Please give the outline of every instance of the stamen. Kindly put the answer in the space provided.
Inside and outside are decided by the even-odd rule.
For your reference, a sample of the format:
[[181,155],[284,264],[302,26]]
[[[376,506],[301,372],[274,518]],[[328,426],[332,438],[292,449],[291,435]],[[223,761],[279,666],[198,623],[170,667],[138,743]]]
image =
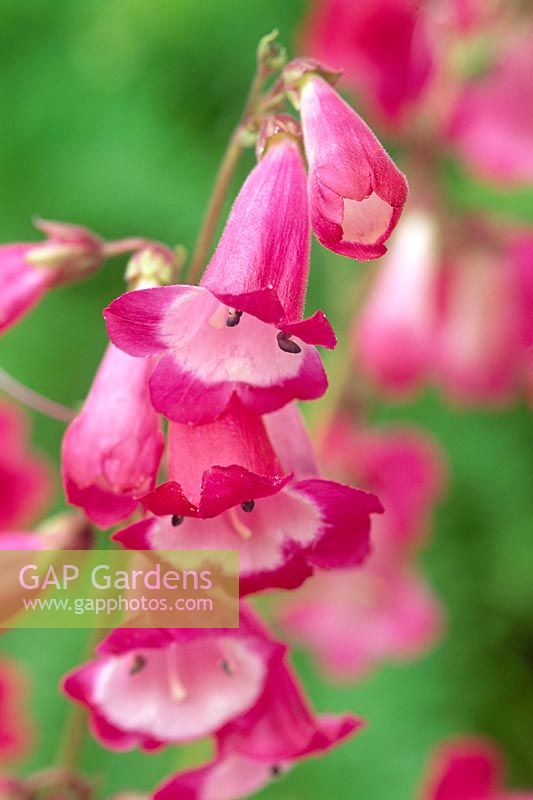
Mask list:
[[222,659],[220,663],[220,666],[223,672],[228,676],[232,676],[234,673],[233,669],[230,663],[226,659]]
[[171,519],[171,523],[173,527],[177,527],[181,525],[182,524],[184,520],[184,516],[174,515],[173,515]]
[[277,340],[279,348],[283,351],[289,353],[293,354],[297,354],[301,353],[301,347],[295,342],[291,339],[290,334],[283,331],[279,331],[277,335]]
[[229,310],[228,316],[226,320],[226,327],[236,327],[239,323],[243,313],[244,312],[236,310],[230,309]]
[[176,702],[179,703],[186,699],[187,695],[187,690],[180,680],[177,667],[177,645],[174,643],[168,647],[167,662],[167,671],[171,698]]
[[147,662],[145,657],[140,654],[135,654],[132,665],[129,671],[129,675],[135,675],[142,671],[145,667]]
[[252,532],[237,516],[235,508],[233,508],[228,511],[228,514],[235,532],[245,541],[249,540],[252,536]]
[[244,512],[249,513],[253,511],[255,505],[255,501],[253,500],[247,500],[249,501],[245,501],[241,504],[241,508]]

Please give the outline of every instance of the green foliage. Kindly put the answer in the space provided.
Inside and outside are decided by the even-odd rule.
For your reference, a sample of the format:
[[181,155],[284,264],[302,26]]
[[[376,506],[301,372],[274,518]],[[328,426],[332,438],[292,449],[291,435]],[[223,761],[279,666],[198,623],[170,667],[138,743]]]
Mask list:
[[[278,26],[282,41],[290,45],[304,2],[229,0],[4,0],[0,5],[0,93],[2,100],[0,235],[2,242],[33,238],[32,214],[85,224],[107,237],[144,235],[191,248],[225,140],[239,113],[253,67],[255,46],[260,36]],[[435,535],[423,558],[431,580],[449,611],[446,640],[428,656],[413,664],[385,667],[361,685],[330,687],[302,653],[295,659],[315,703],[322,711],[350,709],[370,720],[366,731],[328,757],[303,765],[260,796],[273,800],[366,797],[376,800],[411,799],[429,751],[443,736],[477,731],[495,738],[509,754],[514,780],[533,786],[533,755],[527,746],[533,711],[533,592],[531,548],[533,505],[530,488],[533,460],[530,414],[524,407],[497,412],[458,412],[428,394],[410,406],[377,409],[376,419],[410,421],[428,428],[445,447],[450,459],[451,490],[437,517]],[[121,262],[114,262],[91,281],[52,293],[32,315],[0,341],[0,364],[19,379],[63,403],[77,404],[86,392],[106,341],[101,309],[121,291]],[[83,631],[13,631],[2,637],[2,649],[22,659],[34,683],[29,700],[38,722],[38,748],[26,768],[49,765],[57,749],[67,705],[56,690],[60,676],[78,662],[83,651]],[[180,763],[200,757],[197,749],[152,755],[109,754],[90,741],[84,753],[84,769],[102,779],[103,794],[127,788],[148,790]],[[342,318],[340,300],[360,267],[315,250],[309,306],[321,305],[333,320]],[[501,209],[521,220],[533,220],[532,194],[507,197],[475,186],[452,164],[446,173],[451,195],[462,208]],[[58,463],[61,425],[35,417],[34,440]]]

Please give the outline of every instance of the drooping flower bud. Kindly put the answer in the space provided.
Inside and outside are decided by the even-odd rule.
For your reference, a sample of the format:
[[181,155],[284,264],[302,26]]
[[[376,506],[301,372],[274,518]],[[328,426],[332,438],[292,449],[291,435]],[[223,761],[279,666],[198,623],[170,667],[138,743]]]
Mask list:
[[[370,129],[352,108],[339,95],[312,65],[298,81],[299,102],[306,152],[309,165],[308,193],[311,221],[314,233],[324,246],[343,255],[362,260],[377,258],[386,252],[385,243],[398,221],[407,197],[407,182]],[[288,65],[289,75],[293,65]]]

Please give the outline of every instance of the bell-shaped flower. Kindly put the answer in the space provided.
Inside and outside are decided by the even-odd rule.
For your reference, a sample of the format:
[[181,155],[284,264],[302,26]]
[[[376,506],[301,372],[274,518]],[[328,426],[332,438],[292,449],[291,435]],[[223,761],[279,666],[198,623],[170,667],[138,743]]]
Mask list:
[[527,791],[519,790],[509,791],[504,786],[504,760],[494,745],[482,739],[473,737],[453,740],[440,746],[432,758],[429,769],[429,775],[425,781],[420,797],[424,800],[533,800],[533,790]]
[[483,177],[507,184],[531,184],[533,180],[533,154],[531,146],[533,135],[533,89],[531,78],[533,67],[533,56],[530,29],[523,33],[485,75],[465,85],[460,94],[453,114],[448,133],[450,140],[470,169]]
[[115,345],[133,356],[161,357],[149,381],[154,408],[176,422],[199,423],[213,420],[225,409],[233,393],[258,413],[273,411],[295,398],[312,400],[324,394],[328,383],[318,354],[312,344],[335,347],[335,336],[322,311],[302,320],[309,265],[309,233],[305,171],[293,125],[274,117],[262,137],[262,156],[242,187],[231,212],[219,244],[199,286],[178,285],[129,292],[115,300],[104,312],[110,337]]
[[[160,486],[143,500],[145,507],[158,516],[150,516],[116,533],[113,538],[129,549],[238,549],[240,554],[240,590],[243,595],[272,587],[291,588],[298,586],[316,569],[335,569],[360,564],[369,553],[370,516],[383,510],[376,496],[348,486],[319,478],[305,455],[310,449],[303,426],[299,432],[293,421],[298,411],[295,405],[290,405],[272,415],[277,420],[265,423],[274,441],[269,441],[262,421],[235,401],[221,420],[204,426],[179,426],[179,435],[171,430],[170,470],[173,476],[180,479]],[[298,440],[303,441],[304,460],[299,466],[292,454],[299,451]],[[278,438],[285,441],[280,460],[274,456]],[[282,433],[289,429],[292,433],[292,445]]]
[[19,243],[0,246],[0,332],[4,331],[37,304],[49,288],[60,283],[67,283],[93,271],[99,267],[103,258],[101,239],[83,227],[41,220],[36,225],[47,235],[47,241],[40,243]]
[[507,257],[475,248],[461,252],[450,266],[446,279],[444,309],[439,326],[435,370],[437,381],[453,399],[468,403],[500,403],[509,400],[516,388],[520,350],[520,320],[512,265]]
[[395,394],[405,393],[417,387],[422,380],[427,378],[434,357],[438,291],[438,261],[435,225],[430,216],[414,211],[402,220],[393,239],[389,252],[376,274],[374,283],[360,313],[355,316],[353,327],[353,341],[354,359],[376,385]]
[[147,384],[152,364],[144,359],[135,359],[109,344],[81,412],[68,427],[63,440],[62,455],[62,470],[65,489],[69,502],[82,508],[92,521],[102,527],[107,527],[130,515],[136,507],[138,499],[151,490],[154,484],[164,445],[159,419],[150,402]]
[[292,81],[296,87],[296,100],[300,108],[306,153],[309,164],[308,191],[311,222],[314,232],[321,244],[337,253],[361,260],[373,259],[382,256],[386,251],[385,243],[396,226],[407,198],[407,182],[368,126],[319,73],[321,68],[312,62],[294,62],[285,68],[286,81],[289,88]]
[[179,773],[163,783],[155,792],[153,800],[236,800],[247,797],[281,776],[305,757],[321,755],[340,744],[361,727],[362,721],[350,715],[335,716],[331,715],[317,716],[311,711],[294,675],[284,663],[278,662],[272,670],[261,698],[249,711],[226,726],[217,734],[218,750],[213,762],[194,770]]
[[283,656],[284,647],[274,641],[248,609],[241,607],[240,628],[230,629],[116,629],[98,646],[96,658],[71,672],[64,680],[64,691],[73,699],[89,708],[92,731],[97,739],[109,749],[125,750],[137,746],[149,750],[168,744],[189,742],[213,734],[257,704],[266,687],[270,673]]
[[302,50],[320,60],[343,68],[343,84],[361,95],[371,108],[396,130],[399,123],[407,121],[412,115],[415,107],[423,98],[434,68],[435,58],[434,42],[423,7],[414,0],[317,0],[307,20],[302,35]]
[[0,531],[24,527],[32,523],[46,507],[51,495],[51,480],[49,468],[43,458],[28,450],[28,439],[27,420],[21,411],[2,401],[0,405]]
[[301,590],[284,598],[279,614],[280,623],[292,640],[312,651],[321,666],[329,675],[342,680],[357,678],[386,661],[412,658],[426,651],[434,642],[442,628],[442,613],[438,603],[413,563],[414,547],[426,532],[429,515],[442,489],[444,480],[442,460],[434,444],[416,431],[356,429],[345,418],[336,418],[322,436],[322,451],[325,463],[334,474],[344,479],[354,480],[379,493],[386,510],[373,529],[373,551],[361,569],[314,575]]
[[21,672],[21,666],[3,658],[0,662],[0,763],[12,762],[27,754],[33,733],[27,713],[26,705],[27,689],[25,677]]

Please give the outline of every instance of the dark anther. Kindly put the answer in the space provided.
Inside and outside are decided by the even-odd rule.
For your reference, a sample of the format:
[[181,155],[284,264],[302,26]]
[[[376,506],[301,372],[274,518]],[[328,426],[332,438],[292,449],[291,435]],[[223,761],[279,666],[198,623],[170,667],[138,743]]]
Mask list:
[[253,500],[249,500],[242,503],[241,507],[244,512],[249,513],[253,511],[255,505],[255,501]]
[[234,673],[228,661],[227,660],[223,660],[220,662],[220,666],[222,670],[226,675],[230,676]]
[[281,331],[277,335],[277,339],[278,345],[282,351],[293,354],[297,354],[301,352],[301,347],[289,337],[291,336],[285,332]]
[[135,675],[142,671],[146,665],[146,661],[145,657],[140,654],[136,654],[132,665],[129,671],[131,675]]
[[184,520],[184,516],[174,515],[173,514],[171,521],[172,527],[176,527],[182,524]]
[[243,312],[241,311],[233,310],[230,311],[226,320],[226,326],[230,327],[234,327],[238,325],[242,316]]
[[282,770],[280,766],[276,764],[272,765],[270,770],[272,778],[273,777],[278,777],[282,774]]

